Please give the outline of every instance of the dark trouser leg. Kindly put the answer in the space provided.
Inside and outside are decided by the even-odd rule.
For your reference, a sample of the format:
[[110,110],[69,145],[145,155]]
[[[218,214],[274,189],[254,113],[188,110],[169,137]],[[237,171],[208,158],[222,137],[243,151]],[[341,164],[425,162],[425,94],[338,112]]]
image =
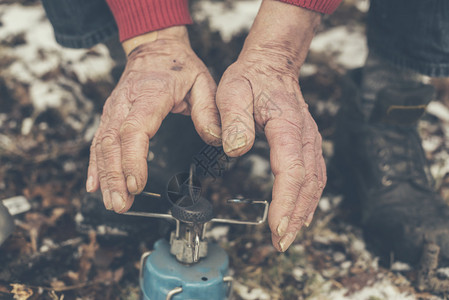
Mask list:
[[449,76],[449,1],[443,0],[418,1],[414,0],[373,0],[368,19],[368,41],[370,53],[364,73],[362,94],[366,97],[362,102],[356,94],[345,99],[339,114],[335,140],[335,159],[341,171],[346,172],[347,187],[361,204],[362,221],[367,239],[384,254],[394,253],[396,259],[411,262],[417,262],[421,254],[423,245],[429,242],[434,242],[441,248],[440,255],[449,260],[449,207],[435,191],[419,136],[415,125],[423,112],[427,103],[432,99],[432,87],[422,84],[423,77],[419,74],[430,76]]
[[425,82],[427,76],[436,77],[449,77],[449,1],[441,0],[420,1],[416,0],[372,0],[368,16],[367,35],[370,52],[363,71],[362,92],[362,103],[364,114],[368,118],[375,101],[376,96],[379,91],[388,86],[400,86]]

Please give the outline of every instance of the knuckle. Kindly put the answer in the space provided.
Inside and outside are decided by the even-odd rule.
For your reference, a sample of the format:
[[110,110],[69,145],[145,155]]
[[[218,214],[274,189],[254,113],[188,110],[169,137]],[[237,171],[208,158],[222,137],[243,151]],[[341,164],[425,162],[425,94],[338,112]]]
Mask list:
[[306,176],[306,172],[305,168],[304,163],[301,159],[297,158],[296,159],[290,160],[290,163],[287,168],[287,174],[289,174],[291,178],[297,181],[302,181],[304,180]]
[[167,74],[155,73],[149,73],[145,77],[135,81],[130,81],[130,99],[136,99],[150,95],[152,96],[161,94],[171,90],[171,82],[173,82],[173,77]]
[[97,142],[94,138],[94,141],[91,143],[90,148],[90,154],[91,158],[94,158],[95,156]]
[[118,137],[117,132],[113,131],[115,130],[109,129],[111,130],[106,131],[100,140],[101,140],[101,147],[108,148],[118,143]]
[[101,138],[97,139],[96,143],[91,145],[95,150],[95,152],[97,156],[101,154],[102,150],[101,141],[100,143],[100,139]]
[[[303,225],[306,220],[306,218],[304,214],[303,213],[295,212],[290,216],[290,220],[289,225],[294,228],[297,228]],[[303,208],[305,212],[305,210],[303,207],[302,210]]]
[[120,137],[125,137],[136,132],[141,131],[144,126],[143,124],[138,117],[134,116],[130,116],[127,120],[124,121],[120,128]]
[[107,175],[106,172],[102,171],[100,172],[99,172],[98,176],[101,184],[103,185],[104,183],[104,181],[105,183],[107,179]]
[[325,186],[326,186],[327,180],[327,175],[326,171],[323,171],[323,178],[321,182],[322,186],[323,191]]
[[304,178],[304,182],[305,182],[311,186],[316,187],[318,186],[318,174],[314,172],[313,172],[306,174]]
[[272,95],[264,92],[262,92],[255,97],[254,104],[254,114],[259,123],[265,125],[269,120],[276,119],[281,117],[283,113],[283,109],[273,99]]
[[105,176],[107,181],[112,184],[116,183],[122,180],[123,178],[123,173],[114,170],[111,170],[107,171]]

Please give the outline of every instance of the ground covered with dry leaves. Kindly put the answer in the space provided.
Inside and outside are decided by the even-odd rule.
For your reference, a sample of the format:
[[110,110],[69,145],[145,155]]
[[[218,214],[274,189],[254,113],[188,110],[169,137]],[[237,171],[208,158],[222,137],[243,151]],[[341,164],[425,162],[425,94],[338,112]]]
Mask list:
[[[98,123],[103,103],[114,86],[113,63],[105,46],[100,45],[88,50],[63,49],[54,42],[51,28],[39,3],[21,0],[0,2],[0,200],[7,200],[15,215],[16,231],[0,248],[0,299],[139,299],[138,275],[140,254],[150,249],[155,241],[167,233],[168,224],[133,217],[117,215],[104,209],[100,194],[88,195],[84,188],[90,143]],[[277,253],[271,245],[268,227],[215,226],[209,236],[216,240],[228,251],[235,280],[233,298],[238,299],[370,299],[446,299],[444,283],[439,292],[419,283],[419,269],[390,258],[381,260],[366,248],[361,229],[350,221],[348,208],[342,206],[343,198],[336,189],[328,188],[320,203],[315,219],[310,228],[303,230],[290,250],[283,254]],[[328,162],[332,156],[332,138],[335,117],[344,88],[342,78],[348,69],[360,67],[366,55],[363,21],[367,7],[367,1],[350,0],[344,3],[335,15],[325,18],[321,29],[313,43],[307,62],[302,69],[301,86],[324,139],[324,153]],[[195,18],[198,24],[190,28],[193,46],[217,80],[226,68],[237,56],[251,19],[255,15],[259,1],[205,1],[194,1]],[[271,177],[267,163],[267,146],[261,139],[257,144],[256,152],[242,160],[230,162],[229,172],[217,180],[207,191],[219,211],[229,217],[246,218],[245,211],[226,207],[220,200],[247,193],[260,198],[269,197]],[[442,88],[438,98],[430,104],[427,115],[419,126],[439,192],[449,200],[449,161],[448,157],[449,111],[444,104],[444,82],[437,83]],[[440,280],[448,279],[449,268],[434,269],[434,276]],[[229,15],[236,21],[229,24]]]

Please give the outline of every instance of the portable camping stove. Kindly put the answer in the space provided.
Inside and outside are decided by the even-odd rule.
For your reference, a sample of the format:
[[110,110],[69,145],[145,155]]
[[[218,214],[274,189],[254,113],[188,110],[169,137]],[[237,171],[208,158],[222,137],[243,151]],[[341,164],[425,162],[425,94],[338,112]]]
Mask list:
[[[214,218],[212,204],[201,196],[201,189],[196,179],[195,180],[192,167],[189,173],[181,173],[173,177],[168,184],[166,196],[172,205],[169,213],[165,214],[146,212],[127,212],[128,215],[167,219],[176,221],[176,228],[171,234],[169,242],[164,239],[157,240],[154,246],[154,250],[143,254],[141,258],[140,269],[140,285],[143,300],[190,299],[194,300],[208,299],[221,300],[228,299],[231,293],[233,277],[229,275],[229,258],[226,252],[217,244],[208,242],[205,236],[207,228],[210,223],[222,223],[248,225],[257,225],[266,222],[269,206],[267,201],[254,201],[246,199],[229,199],[227,203],[243,203],[264,206],[263,215],[254,221]],[[163,198],[163,196],[158,194],[143,192],[142,194],[152,197]]]

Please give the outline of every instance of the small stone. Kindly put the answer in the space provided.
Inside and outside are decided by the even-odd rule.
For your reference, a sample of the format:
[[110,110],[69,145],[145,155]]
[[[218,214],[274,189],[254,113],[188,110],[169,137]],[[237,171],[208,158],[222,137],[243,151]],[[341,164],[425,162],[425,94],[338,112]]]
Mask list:
[[319,202],[318,205],[321,211],[326,212],[330,211],[331,207],[331,205],[328,197],[322,197]]
[[304,269],[300,268],[301,267],[297,267],[292,270],[292,276],[296,279],[294,280],[301,281],[302,281],[303,277],[305,273]]
[[343,262],[345,260],[346,256],[341,252],[335,252],[333,255],[333,260],[337,263]]
[[393,271],[399,272],[410,271],[412,269],[410,265],[406,263],[398,261],[397,261],[392,264],[391,269]]
[[83,215],[79,212],[78,212],[75,217],[75,222],[78,224],[82,223],[84,220],[84,219]]
[[441,268],[437,269],[437,274],[446,279],[449,279],[449,267],[445,267],[447,268]]

